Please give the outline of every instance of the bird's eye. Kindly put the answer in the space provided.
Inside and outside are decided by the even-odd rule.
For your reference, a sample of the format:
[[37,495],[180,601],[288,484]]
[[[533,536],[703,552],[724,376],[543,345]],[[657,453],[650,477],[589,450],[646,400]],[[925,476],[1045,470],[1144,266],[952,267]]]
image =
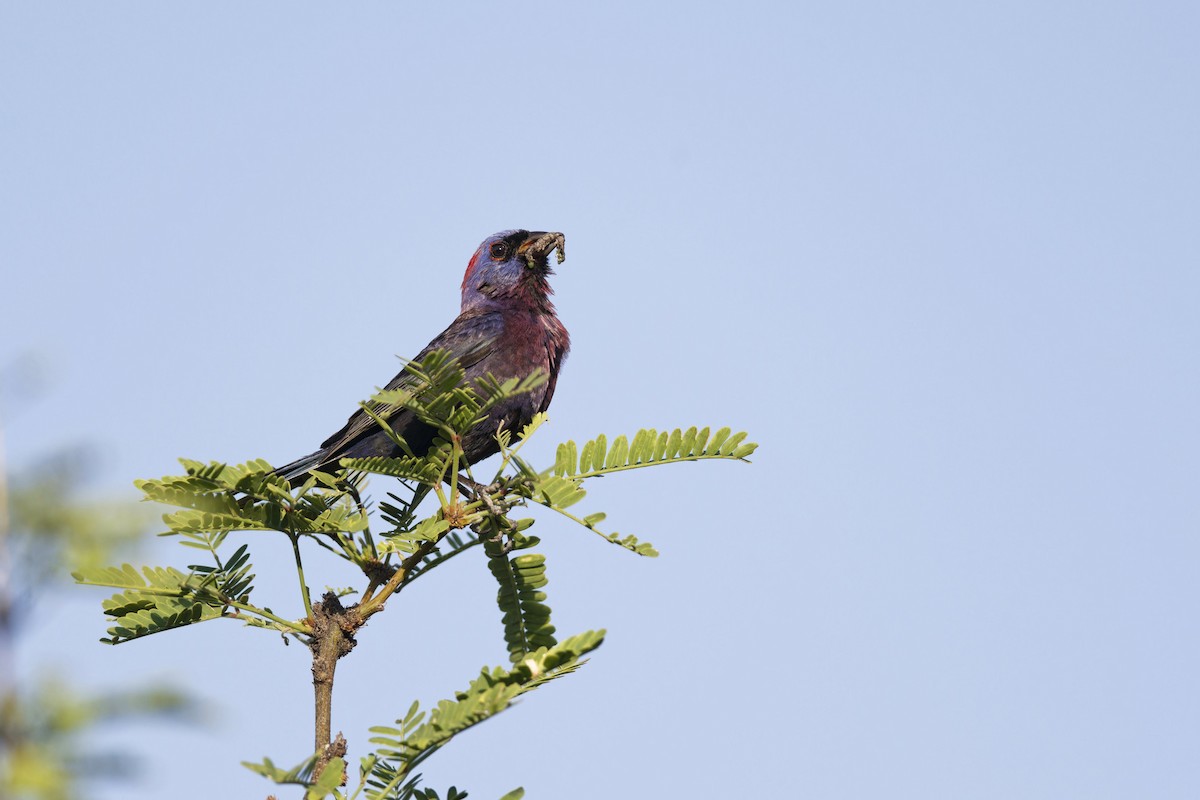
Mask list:
[[491,259],[500,261],[506,259],[509,253],[509,246],[507,242],[496,242],[491,245],[489,253],[490,252]]

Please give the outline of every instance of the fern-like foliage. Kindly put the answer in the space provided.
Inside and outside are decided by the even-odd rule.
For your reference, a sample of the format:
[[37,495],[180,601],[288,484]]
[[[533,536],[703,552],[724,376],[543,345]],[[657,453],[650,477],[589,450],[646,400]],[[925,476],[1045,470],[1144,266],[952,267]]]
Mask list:
[[597,512],[580,517],[566,510],[571,506],[583,500],[588,492],[581,487],[582,479],[562,477],[545,473],[539,474],[530,472],[525,482],[517,485],[514,490],[530,500],[551,509],[594,532],[606,540],[637,554],[648,557],[655,557],[660,554],[650,543],[641,541],[634,535],[621,536],[617,533],[605,533],[596,526],[607,518],[605,513]]
[[[197,567],[187,574],[173,568],[145,567],[140,573],[132,566],[94,568],[73,573],[75,578],[81,584],[119,588],[123,590],[102,603],[103,611],[114,621],[103,642],[113,644],[223,616],[233,604],[248,602],[253,577],[244,545],[221,567]],[[249,624],[262,624],[262,620],[247,618]]]
[[264,758],[262,762],[242,762],[243,766],[281,785],[300,785],[305,787],[305,800],[322,800],[335,792],[342,783],[346,767],[346,761],[339,757],[331,758],[318,775],[314,776],[315,767],[318,760],[315,754],[293,768],[286,770],[275,765],[271,758]]
[[296,496],[286,480],[274,474],[271,465],[261,459],[234,466],[216,462],[208,464],[181,458],[187,474],[134,482],[147,499],[183,509],[163,516],[171,533],[188,535],[218,532],[268,530],[305,534],[351,534],[364,530],[368,523],[366,511],[352,503],[344,491],[338,491],[327,484],[335,483],[329,476],[313,475]]
[[[605,632],[600,630],[576,635],[550,648],[543,648],[528,654],[509,669],[498,667],[486,669],[452,700],[442,700],[427,714],[415,702],[402,720],[397,720],[395,727],[373,727],[371,743],[378,745],[376,752],[362,762],[361,774],[367,800],[409,800],[416,790],[412,770],[457,734],[509,708],[517,697],[546,683],[576,670],[586,662],[582,657],[603,643]],[[512,792],[507,797],[521,797]]]
[[483,544],[483,539],[468,530],[455,530],[447,533],[438,543],[436,547],[410,570],[404,581],[404,586],[434,568],[470,549]]
[[485,551],[489,559],[489,569],[499,584],[497,603],[502,613],[506,643],[512,663],[518,663],[530,653],[539,649],[553,647],[557,642],[554,636],[555,628],[550,622],[550,608],[545,604],[546,594],[542,590],[547,584],[545,573],[545,557],[537,553],[522,554],[511,558],[498,541],[485,541]]
[[393,457],[345,458],[341,460],[341,466],[346,469],[432,485],[437,483],[444,471],[439,460],[402,456]]
[[[521,394],[531,392],[549,379],[546,373],[539,370],[523,378],[513,378],[501,382],[488,375],[466,384],[463,364],[443,350],[428,354],[421,362],[408,362],[403,369],[404,376],[396,388],[381,390],[361,406],[408,456],[417,457],[402,436],[390,427],[387,420],[401,410],[407,410],[417,419],[441,432],[443,443],[481,423],[496,405]],[[468,352],[463,359],[470,362],[472,356]],[[431,459],[442,467],[446,462]]]
[[756,443],[744,443],[746,432],[733,434],[727,426],[710,435],[710,427],[698,429],[694,426],[685,430],[658,431],[652,428],[638,430],[631,440],[623,435],[616,437],[610,447],[604,433],[586,442],[580,449],[573,440],[558,445],[554,467],[547,473],[577,480],[652,465],[709,459],[745,460],[758,448]]
[[[415,789],[412,794],[413,800],[441,800],[440,794],[432,789]],[[452,786],[447,791],[446,800],[464,800],[467,796],[467,792],[460,792],[456,787]]]
[[693,426],[685,431],[678,428],[668,432],[642,428],[633,437],[619,436],[609,446],[607,437],[603,433],[579,447],[573,440],[558,444],[554,466],[540,473],[513,453],[511,457],[527,480],[515,489],[530,500],[553,510],[598,534],[608,541],[640,555],[654,557],[659,553],[649,542],[640,541],[636,536],[602,532],[597,526],[607,517],[600,511],[580,517],[566,510],[587,496],[583,484],[587,479],[643,467],[708,459],[744,460],[756,450],[757,444],[744,442],[747,434],[743,432],[732,434],[730,428],[724,426],[711,436],[709,427],[698,429]]

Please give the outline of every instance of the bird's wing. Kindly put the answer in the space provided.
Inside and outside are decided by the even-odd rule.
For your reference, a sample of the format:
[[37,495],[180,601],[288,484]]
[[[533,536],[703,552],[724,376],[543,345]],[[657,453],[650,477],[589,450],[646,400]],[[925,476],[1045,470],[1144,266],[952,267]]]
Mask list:
[[[450,326],[424,348],[412,361],[419,363],[430,353],[437,350],[448,351],[464,370],[479,363],[491,353],[503,329],[503,319],[499,313],[468,313],[459,316]],[[348,420],[345,426],[322,443],[325,461],[330,460],[350,445],[365,436],[380,430],[377,422],[360,407]],[[411,413],[393,406],[382,406],[373,409],[375,414],[389,421],[390,425],[402,435]],[[416,378],[406,370],[402,370],[384,388],[390,390],[406,388],[416,383]]]

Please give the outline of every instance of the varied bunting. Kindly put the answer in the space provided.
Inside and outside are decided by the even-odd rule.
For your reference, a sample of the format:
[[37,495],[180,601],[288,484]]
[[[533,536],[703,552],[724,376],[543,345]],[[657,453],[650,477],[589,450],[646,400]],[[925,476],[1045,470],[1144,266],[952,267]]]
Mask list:
[[[467,461],[472,464],[499,451],[494,435],[502,422],[509,431],[519,432],[536,414],[548,407],[555,389],[558,373],[569,348],[569,337],[550,300],[548,255],[557,249],[559,263],[565,258],[563,233],[516,230],[499,232],[485,239],[469,261],[462,284],[461,313],[448,328],[429,343],[414,360],[419,362],[434,349],[448,351],[463,367],[465,384],[489,374],[502,381],[512,378],[524,378],[539,369],[548,375],[548,381],[533,391],[502,402],[491,410],[488,418],[467,432],[462,442]],[[361,407],[350,417],[346,425],[323,442],[319,450],[275,470],[290,481],[304,478],[312,470],[335,471],[343,457],[400,456],[403,452]],[[396,408],[386,420],[419,456],[427,451],[434,438],[434,429],[416,419],[410,411]],[[414,376],[403,370],[385,386],[390,390],[413,384]]]

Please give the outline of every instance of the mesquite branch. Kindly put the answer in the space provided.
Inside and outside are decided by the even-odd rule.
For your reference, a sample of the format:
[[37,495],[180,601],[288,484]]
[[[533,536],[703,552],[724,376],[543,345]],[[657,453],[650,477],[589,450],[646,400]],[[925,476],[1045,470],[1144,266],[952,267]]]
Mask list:
[[335,752],[331,745],[332,695],[337,661],[352,650],[356,643],[354,632],[356,628],[334,592],[327,592],[319,603],[313,607],[313,634],[310,641],[315,706],[315,741],[314,750],[318,758],[314,774],[318,775],[330,759],[345,754],[345,742],[340,733],[334,745],[340,745],[340,752]]
[[[385,578],[378,568],[369,574],[370,583],[361,603],[345,609],[334,592],[326,592],[319,603],[313,604],[311,617],[312,633],[308,641],[311,652],[314,695],[314,751],[318,757],[312,774],[317,777],[331,760],[346,755],[346,742],[340,733],[332,736],[332,700],[337,661],[351,651],[357,643],[355,635],[371,616],[383,610],[385,602],[402,588],[405,581],[422,561],[434,551],[438,543],[447,535],[448,531],[434,540],[422,544]],[[505,488],[498,485],[486,487],[471,485],[470,489],[483,508],[483,516],[495,527],[514,500],[505,501]],[[483,519],[478,519],[473,526],[480,530]]]

